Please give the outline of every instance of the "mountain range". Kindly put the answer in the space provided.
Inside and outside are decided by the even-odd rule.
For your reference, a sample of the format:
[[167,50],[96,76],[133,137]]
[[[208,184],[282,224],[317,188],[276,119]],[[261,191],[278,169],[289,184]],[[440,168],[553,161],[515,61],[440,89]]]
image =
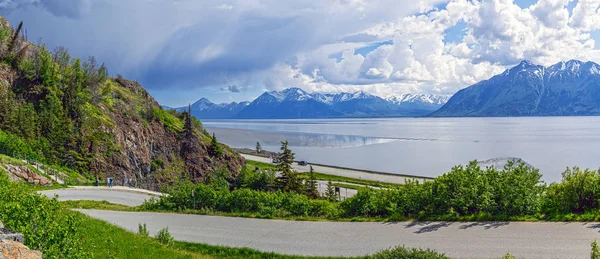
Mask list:
[[438,110],[434,112],[429,116],[444,117],[486,116],[567,116],[600,115],[600,65],[593,62],[584,62],[576,60],[565,61],[546,67],[534,64],[528,61],[524,61],[500,74],[459,91],[450,98],[447,103]]
[[[289,88],[282,91],[272,91],[264,93],[251,102],[215,104],[204,98],[190,105],[192,115],[200,119],[276,119],[299,118],[330,118],[353,117],[386,117],[419,116],[428,114],[438,109],[447,101],[449,97],[424,94],[406,94],[385,99],[362,91],[351,93],[344,92],[335,94],[315,93],[309,93],[299,88]],[[188,107],[171,108],[163,105],[163,108],[181,111],[187,110]]]

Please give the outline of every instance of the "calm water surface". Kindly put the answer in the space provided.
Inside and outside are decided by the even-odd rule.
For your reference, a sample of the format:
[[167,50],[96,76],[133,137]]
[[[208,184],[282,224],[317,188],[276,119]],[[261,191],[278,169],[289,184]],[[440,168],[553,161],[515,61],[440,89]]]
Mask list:
[[206,121],[202,122],[210,132],[215,132],[220,141],[232,146],[254,148],[258,140],[265,150],[278,151],[280,140],[289,140],[291,148],[296,154],[297,159],[311,162],[397,173],[431,176],[441,175],[457,164],[464,164],[473,159],[482,160],[499,157],[518,157],[540,169],[546,182],[557,181],[561,178],[560,173],[568,166],[597,169],[600,165],[600,117],[521,117],[517,118],[404,118],[382,119],[318,119],[296,120],[250,120]]

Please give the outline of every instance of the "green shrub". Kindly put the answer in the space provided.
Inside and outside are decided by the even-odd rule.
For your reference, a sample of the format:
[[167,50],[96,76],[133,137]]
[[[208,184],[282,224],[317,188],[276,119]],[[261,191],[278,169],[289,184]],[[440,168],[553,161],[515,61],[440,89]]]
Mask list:
[[450,259],[443,254],[438,253],[433,250],[427,249],[425,250],[413,248],[407,248],[403,246],[398,246],[393,248],[380,251],[372,255],[370,258],[375,259],[398,259],[402,258],[419,259]]
[[78,230],[81,223],[81,219],[76,213],[65,208],[55,199],[50,199],[40,194],[35,193],[28,185],[21,183],[11,183],[8,179],[4,171],[0,170],[0,220],[8,227],[18,232],[23,233],[25,238],[24,243],[31,249],[43,251],[45,258],[85,258],[89,257],[81,243],[81,238]]
[[577,167],[572,168],[567,168],[562,174],[562,181],[558,183],[552,183],[547,189],[544,210],[550,213],[579,213],[598,208],[598,199],[600,196],[600,174],[596,171],[587,169],[583,171]]
[[168,230],[168,227],[164,227],[166,228],[161,229],[156,236],[156,239],[162,244],[166,245],[167,247],[171,247],[174,245],[175,241],[173,237],[171,235]]
[[593,240],[591,243],[591,254],[590,258],[593,259],[600,259],[600,247],[597,242],[597,240]]
[[139,223],[138,226],[138,234],[145,237],[149,237],[149,233],[147,229],[146,223],[143,224]]

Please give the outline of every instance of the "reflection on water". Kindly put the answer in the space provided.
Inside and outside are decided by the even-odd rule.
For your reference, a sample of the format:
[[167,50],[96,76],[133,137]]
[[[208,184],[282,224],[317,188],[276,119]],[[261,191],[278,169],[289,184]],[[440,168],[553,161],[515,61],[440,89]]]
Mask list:
[[257,140],[264,146],[279,146],[281,141],[287,140],[290,147],[310,147],[333,148],[355,147],[375,144],[388,143],[396,139],[368,137],[349,135],[321,134],[311,133],[276,132],[221,128],[213,128],[207,127],[208,131],[217,135],[219,140],[229,145],[236,147],[242,147],[253,148]]
[[595,169],[600,166],[600,117],[518,117],[516,118],[399,118],[377,119],[317,119],[295,120],[249,120],[203,121],[203,125],[215,132],[219,141],[234,147],[255,148],[256,141],[260,141],[263,148],[270,151],[279,151],[281,140],[289,140],[297,159],[317,163],[395,173],[429,176],[437,176],[446,172],[456,165],[465,164],[472,160],[486,160],[492,158],[520,157],[541,171],[546,182],[559,181],[566,166],[576,166]]

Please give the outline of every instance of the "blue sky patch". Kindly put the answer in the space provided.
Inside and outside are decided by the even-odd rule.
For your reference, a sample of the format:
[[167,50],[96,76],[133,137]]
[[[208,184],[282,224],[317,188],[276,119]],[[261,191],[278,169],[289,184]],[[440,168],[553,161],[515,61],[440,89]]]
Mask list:
[[466,29],[467,23],[463,21],[459,21],[455,26],[449,28],[444,31],[444,42],[449,43],[457,43],[461,42],[463,38],[466,34]]

